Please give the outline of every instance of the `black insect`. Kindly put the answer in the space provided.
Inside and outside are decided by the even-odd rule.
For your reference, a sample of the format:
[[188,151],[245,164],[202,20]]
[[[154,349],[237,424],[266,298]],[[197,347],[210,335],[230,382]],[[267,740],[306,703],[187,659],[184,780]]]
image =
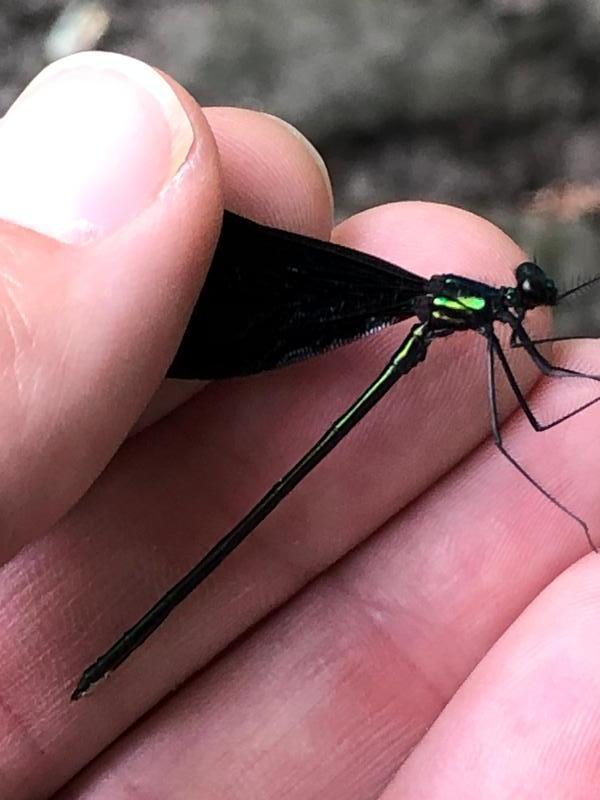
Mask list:
[[417,321],[379,376],[331,426],[318,441],[199,562],[102,656],[85,670],[73,694],[74,701],[84,695],[99,680],[118,667],[217,566],[269,515],[290,491],[347,435],[401,377],[425,359],[431,342],[459,331],[475,330],[487,339],[490,410],[493,436],[500,451],[546,498],[580,524],[591,547],[596,550],[585,522],[564,506],[535,480],[503,446],[496,396],[496,367],[499,362],[526,417],[537,432],[553,427],[600,400],[600,396],[545,425],[537,420],[517,382],[495,332],[494,323],[505,323],[511,330],[511,345],[523,347],[541,372],[552,377],[584,377],[600,381],[599,377],[555,366],[544,357],[522,324],[528,311],[540,306],[554,306],[579,287],[559,295],[554,283],[536,263],[525,262],[516,267],[516,286],[498,288],[449,273],[426,279],[370,255],[335,244],[267,227],[226,212],[220,240],[209,272],[188,327],[169,373],[170,377],[215,379],[247,375],[276,368],[311,357],[411,317]]

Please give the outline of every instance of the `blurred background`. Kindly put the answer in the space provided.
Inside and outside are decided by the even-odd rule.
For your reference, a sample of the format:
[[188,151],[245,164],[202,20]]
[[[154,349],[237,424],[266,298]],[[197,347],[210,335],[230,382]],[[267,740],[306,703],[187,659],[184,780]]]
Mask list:
[[[276,113],[301,129],[323,154],[333,179],[338,219],[372,205],[398,199],[417,198],[456,204],[493,219],[546,267],[571,270],[563,285],[598,271],[600,183],[600,0],[287,0],[120,0],[4,0],[0,12],[0,105],[3,112],[27,83],[47,62],[81,49],[111,49],[134,55],[171,73],[205,105],[239,105]],[[589,322],[600,304],[581,298]]]

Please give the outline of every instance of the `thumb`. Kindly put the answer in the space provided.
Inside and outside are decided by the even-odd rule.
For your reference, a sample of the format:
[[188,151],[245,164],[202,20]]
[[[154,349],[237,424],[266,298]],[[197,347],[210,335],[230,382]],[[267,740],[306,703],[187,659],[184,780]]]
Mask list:
[[156,389],[171,360],[211,258],[219,227],[221,207],[218,159],[211,133],[197,105],[183,90],[146,65],[129,57],[105,53],[87,53],[69,57],[48,67],[28,87],[0,123],[0,219],[0,298],[0,533],[3,559],[42,533],[82,495],[118,447]]

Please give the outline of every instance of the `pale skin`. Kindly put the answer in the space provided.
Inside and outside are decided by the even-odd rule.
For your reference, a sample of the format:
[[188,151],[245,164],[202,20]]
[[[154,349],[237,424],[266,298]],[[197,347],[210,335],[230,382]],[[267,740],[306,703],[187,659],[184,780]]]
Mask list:
[[[498,454],[489,438],[483,346],[475,334],[457,335],[432,347],[426,363],[402,381],[347,439],[109,681],[75,705],[67,700],[81,671],[203,554],[306,449],[375,376],[407,331],[403,325],[308,362],[255,378],[205,385],[165,384],[144,413],[172,357],[217,234],[222,205],[259,220],[367,250],[422,274],[451,272],[511,285],[513,268],[526,257],[508,237],[482,218],[445,206],[405,202],[366,211],[331,230],[331,196],[327,179],[309,147],[281,122],[256,112],[199,107],[177,87],[194,127],[195,143],[176,190],[110,239],[75,249],[9,224],[0,227],[3,316],[18,321],[0,328],[2,442],[0,623],[0,797],[69,800],[275,798],[335,800],[596,798],[600,772],[600,562],[572,522],[543,498]],[[550,432],[535,434],[519,411],[503,428],[512,449],[585,520],[599,540],[600,408],[595,407]],[[576,382],[542,379],[520,353],[515,368],[526,388],[544,391],[541,408],[552,408],[553,397],[582,391]],[[95,279],[119,286],[119,302],[108,320]],[[592,366],[598,345],[581,342],[572,353]],[[128,281],[110,273],[116,261],[129,263]]]

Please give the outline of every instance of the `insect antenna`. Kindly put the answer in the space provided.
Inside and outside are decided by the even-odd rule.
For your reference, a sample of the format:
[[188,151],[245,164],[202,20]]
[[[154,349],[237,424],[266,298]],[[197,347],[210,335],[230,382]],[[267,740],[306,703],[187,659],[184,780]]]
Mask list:
[[592,278],[585,281],[579,283],[572,288],[558,295],[557,302],[564,300],[565,298],[585,289],[600,281],[600,273]]

